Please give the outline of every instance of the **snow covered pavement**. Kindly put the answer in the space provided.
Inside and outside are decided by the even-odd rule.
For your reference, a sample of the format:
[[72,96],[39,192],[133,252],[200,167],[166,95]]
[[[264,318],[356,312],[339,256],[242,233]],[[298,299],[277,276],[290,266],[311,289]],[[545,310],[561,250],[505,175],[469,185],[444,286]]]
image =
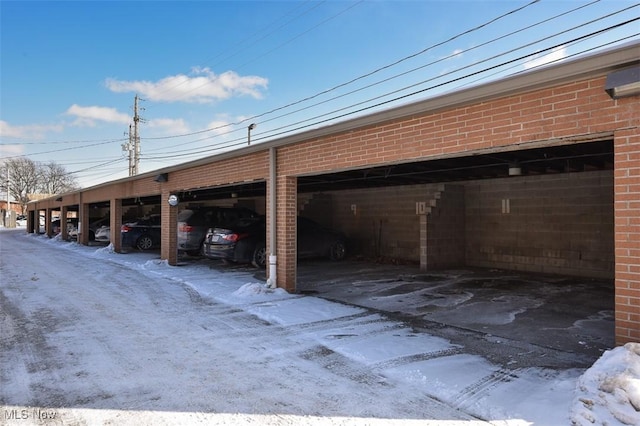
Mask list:
[[416,331],[403,322],[393,320],[371,310],[266,288],[247,271],[210,269],[205,263],[172,268],[152,253],[115,254],[108,248],[89,247],[5,229],[0,230],[0,418],[7,425],[46,424],[272,424],[475,425],[483,424],[506,425],[614,424],[640,424],[640,345],[632,345],[609,352],[591,369],[505,369],[443,338]]

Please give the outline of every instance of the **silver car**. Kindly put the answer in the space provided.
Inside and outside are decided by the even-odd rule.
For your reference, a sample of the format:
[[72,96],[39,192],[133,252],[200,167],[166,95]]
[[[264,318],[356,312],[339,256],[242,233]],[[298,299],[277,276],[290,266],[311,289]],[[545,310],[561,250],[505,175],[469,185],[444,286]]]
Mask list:
[[110,242],[110,226],[104,225],[95,230],[95,241],[102,242]]
[[224,207],[200,207],[202,208],[184,210],[179,213],[177,219],[177,236],[178,250],[193,256],[201,255],[202,246],[206,233],[208,229],[226,225],[234,222],[238,219],[245,218],[258,217],[259,215],[252,210],[246,208]]

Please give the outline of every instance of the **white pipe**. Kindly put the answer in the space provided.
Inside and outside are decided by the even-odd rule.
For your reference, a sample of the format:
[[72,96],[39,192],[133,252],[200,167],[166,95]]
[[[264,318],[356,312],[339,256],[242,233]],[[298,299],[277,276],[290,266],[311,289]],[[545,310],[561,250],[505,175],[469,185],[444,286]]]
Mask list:
[[269,217],[270,221],[269,226],[270,231],[269,240],[269,277],[267,281],[267,287],[272,288],[277,288],[277,276],[276,223],[276,210],[277,206],[276,201],[276,151],[274,147],[269,147],[269,165],[270,169],[269,184],[270,201],[269,204]]
[[267,287],[272,288],[277,288],[277,256],[275,255],[269,255],[269,277],[267,281]]

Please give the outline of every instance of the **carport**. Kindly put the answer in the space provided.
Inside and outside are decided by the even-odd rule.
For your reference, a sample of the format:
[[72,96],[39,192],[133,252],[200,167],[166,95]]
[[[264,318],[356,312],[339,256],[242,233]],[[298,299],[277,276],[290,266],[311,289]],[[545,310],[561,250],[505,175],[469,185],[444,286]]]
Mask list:
[[269,273],[269,283],[293,292],[298,290],[296,243],[296,217],[300,214],[322,217],[356,235],[356,246],[363,256],[417,260],[425,273],[458,265],[609,278],[615,276],[617,344],[640,339],[640,272],[638,268],[640,233],[636,227],[640,212],[637,200],[640,146],[638,94],[618,98],[607,86],[608,74],[639,64],[640,45],[634,43],[480,85],[199,160],[69,194],[60,203],[49,200],[34,203],[30,210],[57,205],[79,205],[81,219],[88,203],[110,199],[112,232],[119,228],[122,211],[121,200],[159,195],[163,227],[161,257],[176,265],[176,217],[178,209],[168,203],[191,191],[266,183],[267,234],[276,259]]

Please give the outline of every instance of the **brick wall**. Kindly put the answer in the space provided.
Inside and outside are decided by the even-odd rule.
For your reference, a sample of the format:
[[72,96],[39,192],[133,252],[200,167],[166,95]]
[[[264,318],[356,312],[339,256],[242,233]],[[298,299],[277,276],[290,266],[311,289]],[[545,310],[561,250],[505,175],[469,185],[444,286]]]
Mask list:
[[616,340],[619,345],[631,341],[640,342],[640,135],[637,128],[616,131],[614,143],[615,168],[615,243],[616,285]]
[[434,158],[493,148],[504,147],[536,141],[542,141],[593,134],[631,126],[638,126],[640,119],[629,112],[620,116],[618,107],[604,91],[604,77],[574,82],[553,88],[540,90],[440,112],[416,116],[312,140],[278,149],[279,172],[288,175],[309,174],[349,168],[356,168],[414,159]]

